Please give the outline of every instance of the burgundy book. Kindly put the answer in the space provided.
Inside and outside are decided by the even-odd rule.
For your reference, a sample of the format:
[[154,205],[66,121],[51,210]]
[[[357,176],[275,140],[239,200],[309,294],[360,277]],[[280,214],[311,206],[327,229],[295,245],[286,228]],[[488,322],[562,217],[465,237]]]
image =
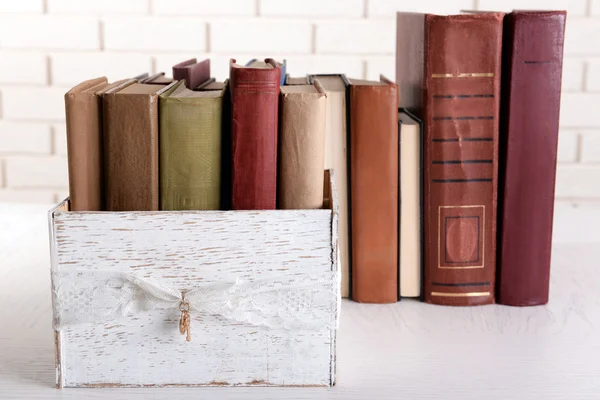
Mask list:
[[210,59],[206,59],[199,62],[194,58],[177,64],[172,67],[173,77],[174,80],[186,80],[186,88],[193,90],[211,78],[210,75]]
[[496,252],[496,224],[501,55],[503,13],[468,14],[444,16],[398,13],[398,27],[397,82],[400,88],[399,105],[413,111],[424,120],[424,232],[425,239],[424,300],[428,303],[459,306],[489,304],[494,303]]
[[532,12],[518,11],[506,16],[504,24],[504,39],[500,168],[498,259],[498,302],[505,305],[522,306],[540,305],[548,303],[554,196],[555,188],[563,48],[566,15],[564,11]]
[[248,210],[275,209],[277,197],[276,185],[277,177],[277,158],[278,108],[280,85],[280,68],[274,60],[266,59],[264,65],[257,67],[246,67],[239,65],[232,59],[230,63],[230,95],[232,106],[231,114],[232,168],[232,210]]

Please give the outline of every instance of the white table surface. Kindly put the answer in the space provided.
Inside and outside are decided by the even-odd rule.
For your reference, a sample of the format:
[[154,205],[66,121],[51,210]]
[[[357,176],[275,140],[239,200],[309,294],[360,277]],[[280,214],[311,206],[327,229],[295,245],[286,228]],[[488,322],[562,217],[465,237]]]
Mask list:
[[165,398],[177,400],[207,398],[231,399],[332,398],[381,399],[532,399],[600,399],[600,244],[558,244],[554,247],[550,305],[524,308],[497,306],[462,308],[434,306],[407,300],[391,305],[364,305],[344,300],[337,349],[337,385],[333,388],[182,388],[58,389],[54,389],[53,343],[46,211],[50,207],[0,204],[0,399],[20,398],[37,399],[144,399]]

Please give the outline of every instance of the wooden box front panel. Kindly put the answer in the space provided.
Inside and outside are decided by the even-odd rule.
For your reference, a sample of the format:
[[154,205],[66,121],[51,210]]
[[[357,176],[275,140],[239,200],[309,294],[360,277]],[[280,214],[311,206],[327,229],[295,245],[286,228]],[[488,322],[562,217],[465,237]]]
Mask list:
[[[158,280],[175,288],[187,288],[239,278],[248,279],[276,277],[282,274],[333,271],[335,264],[335,213],[330,210],[290,211],[235,211],[91,213],[63,212],[59,209],[51,215],[53,287],[65,282],[57,282],[59,272],[71,269],[100,270],[109,268]],[[318,330],[294,331],[241,324],[218,316],[192,314],[192,340],[187,342],[179,335],[178,326],[180,314],[177,310],[154,310],[123,320],[81,324],[57,331],[57,380],[60,387],[100,386],[237,385],[273,385],[328,386],[334,383],[335,330],[327,328]],[[332,304],[332,313],[338,313],[337,304]]]

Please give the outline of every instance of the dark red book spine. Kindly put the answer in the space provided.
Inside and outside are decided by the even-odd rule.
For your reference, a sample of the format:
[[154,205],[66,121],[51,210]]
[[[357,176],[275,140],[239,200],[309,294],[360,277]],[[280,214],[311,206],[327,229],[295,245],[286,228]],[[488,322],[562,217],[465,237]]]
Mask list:
[[425,261],[425,301],[432,304],[463,306],[494,303],[494,289],[496,270],[496,241],[498,148],[502,28],[503,14],[495,13],[446,16],[426,15],[425,20],[425,146],[424,175]]
[[274,68],[248,68],[237,65],[233,59],[230,66],[230,85],[232,108],[232,139],[232,210],[263,210],[276,208],[278,106],[280,86],[280,69],[273,60],[266,60]]
[[500,159],[499,220],[498,249],[498,274],[497,303],[516,306],[542,305],[548,303],[553,216],[561,86],[563,47],[566,13],[562,11],[546,12],[514,12],[506,16],[504,24],[503,87]]

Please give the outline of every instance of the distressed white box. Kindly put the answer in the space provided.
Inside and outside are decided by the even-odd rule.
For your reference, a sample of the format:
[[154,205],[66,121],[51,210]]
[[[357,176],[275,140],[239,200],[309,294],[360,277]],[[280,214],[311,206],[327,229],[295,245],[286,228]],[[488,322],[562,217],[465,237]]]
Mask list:
[[[50,212],[51,260],[57,383],[58,387],[166,386],[332,386],[335,382],[335,357],[336,331],[340,309],[339,274],[337,263],[337,209],[333,181],[327,176],[325,192],[325,208],[317,210],[128,212],[69,212],[67,199]],[[181,310],[190,308],[190,342],[180,332]]]

